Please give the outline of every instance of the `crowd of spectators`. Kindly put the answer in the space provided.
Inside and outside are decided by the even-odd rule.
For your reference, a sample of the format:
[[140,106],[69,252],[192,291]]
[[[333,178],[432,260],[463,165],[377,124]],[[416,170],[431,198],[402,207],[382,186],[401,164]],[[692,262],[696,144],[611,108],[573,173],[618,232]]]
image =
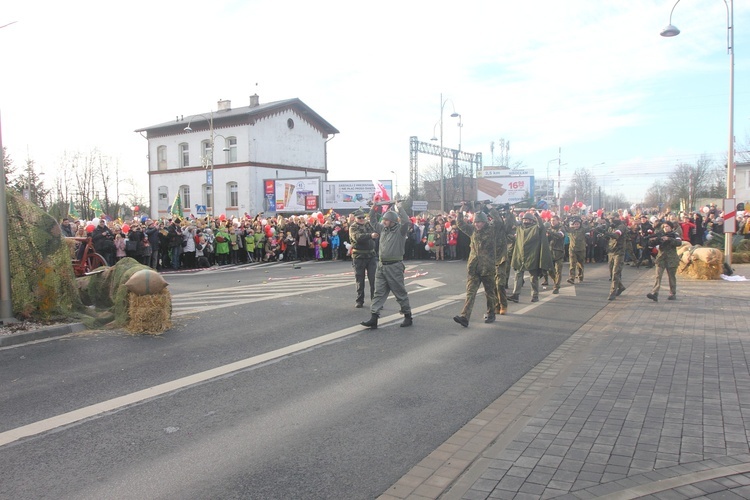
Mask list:
[[[232,218],[225,217],[183,218],[177,217],[154,220],[144,216],[125,222],[100,218],[88,223],[64,219],[61,225],[65,236],[92,237],[95,248],[111,266],[124,257],[131,257],[157,270],[191,269],[259,262],[294,261],[350,260],[349,226],[354,223],[352,214],[344,215],[332,211],[290,216],[258,214]],[[678,223],[684,240],[696,245],[703,245],[713,238],[723,236],[723,213],[712,204],[696,212],[658,213],[647,211],[631,214],[626,210],[618,210],[629,231],[629,241],[625,261],[651,264],[643,238],[666,218]],[[435,215],[421,214],[411,219],[404,259],[435,260],[467,260],[469,253],[469,238],[457,229],[457,212],[451,211]],[[606,222],[601,211],[585,214],[573,211],[562,217],[580,217],[587,228],[586,262],[606,262],[606,239],[598,237]],[[750,239],[750,212],[747,217],[741,214],[737,217],[737,232]],[[522,219],[524,212],[516,210],[518,221]],[[553,212],[543,211],[543,218],[551,216]],[[565,261],[568,254],[566,237]]]

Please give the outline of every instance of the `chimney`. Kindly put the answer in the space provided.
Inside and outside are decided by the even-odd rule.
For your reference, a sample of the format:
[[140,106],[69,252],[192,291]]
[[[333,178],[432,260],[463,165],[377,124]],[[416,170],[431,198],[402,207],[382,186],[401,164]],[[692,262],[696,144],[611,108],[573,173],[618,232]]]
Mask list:
[[224,100],[220,99],[217,104],[217,110],[220,111],[227,111],[231,110],[231,100]]
[[257,94],[253,94],[255,95],[250,96],[250,106],[248,106],[252,108],[260,106],[259,105],[259,97]]

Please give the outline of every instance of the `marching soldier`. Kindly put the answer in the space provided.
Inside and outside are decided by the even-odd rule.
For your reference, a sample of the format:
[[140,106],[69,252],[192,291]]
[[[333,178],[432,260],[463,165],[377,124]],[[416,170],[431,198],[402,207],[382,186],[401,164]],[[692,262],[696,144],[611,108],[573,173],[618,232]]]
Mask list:
[[584,263],[586,255],[586,232],[589,230],[584,225],[581,218],[577,216],[570,219],[567,230],[570,242],[569,247],[570,276],[567,283],[574,284],[577,277],[579,283],[583,283],[584,273]]
[[484,323],[492,323],[496,320],[497,298],[495,286],[496,264],[496,245],[497,239],[496,232],[500,225],[494,226],[489,224],[489,219],[484,212],[477,211],[474,216],[473,224],[467,223],[464,218],[466,203],[462,202],[461,211],[457,219],[459,230],[470,238],[470,253],[468,258],[467,269],[466,298],[461,313],[452,319],[464,327],[468,327],[477,291],[481,282],[484,288],[487,304],[487,316]]
[[647,294],[647,297],[657,303],[663,274],[665,270],[667,271],[670,293],[667,300],[675,300],[676,296],[676,273],[680,260],[676,250],[682,243],[682,239],[676,232],[670,221],[666,221],[661,224],[660,229],[654,236],[655,241],[658,245],[658,254],[655,260],[656,267],[655,282],[652,292]]
[[377,266],[377,256],[375,250],[375,239],[372,235],[376,232],[371,224],[367,222],[363,211],[360,209],[354,213],[355,221],[349,228],[350,234],[350,241],[352,245],[352,263],[355,270],[356,288],[357,296],[355,302],[355,308],[363,308],[365,292],[365,276],[366,274],[370,287],[370,299],[373,299],[375,288],[375,274]]
[[550,219],[550,223],[547,229],[547,238],[549,242],[553,264],[552,277],[554,286],[552,292],[554,294],[558,294],[561,282],[562,271],[564,258],[564,248],[565,234],[559,216],[555,215]]
[[508,307],[506,288],[508,279],[508,273],[510,266],[510,259],[508,255],[508,242],[509,236],[513,233],[515,226],[515,216],[510,209],[510,205],[506,204],[502,213],[494,208],[489,212],[492,219],[492,225],[495,229],[496,245],[495,251],[496,271],[495,283],[498,300],[497,314],[505,315]]
[[614,211],[609,214],[610,225],[605,235],[608,239],[609,269],[611,280],[610,294],[608,300],[613,300],[622,293],[625,289],[621,281],[621,276],[625,253],[625,246],[628,242],[626,226],[621,222],[619,213]]
[[519,302],[520,291],[523,284],[523,272],[528,271],[531,277],[532,295],[531,302],[538,302],[539,279],[545,270],[552,269],[552,261],[550,249],[542,219],[536,214],[527,211],[522,218],[521,224],[516,230],[516,240],[511,261],[511,265],[516,272],[514,283],[513,294],[507,299],[515,302]]
[[408,296],[404,281],[405,266],[403,260],[407,236],[411,223],[408,215],[399,202],[395,202],[395,207],[398,212],[389,209],[383,216],[382,222],[377,222],[377,209],[373,206],[370,211],[369,218],[374,231],[371,238],[379,240],[379,260],[377,266],[375,291],[371,307],[371,319],[360,324],[372,329],[377,329],[379,315],[391,291],[400,307],[400,312],[404,315],[404,319],[400,326],[407,327],[412,325],[412,315]]

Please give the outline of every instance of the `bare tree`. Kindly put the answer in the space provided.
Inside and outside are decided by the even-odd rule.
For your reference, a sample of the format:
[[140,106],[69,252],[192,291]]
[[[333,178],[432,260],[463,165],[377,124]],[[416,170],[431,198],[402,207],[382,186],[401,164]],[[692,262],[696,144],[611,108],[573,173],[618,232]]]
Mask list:
[[646,192],[644,197],[643,204],[644,207],[660,209],[662,206],[670,204],[670,196],[666,185],[660,181],[656,181]]
[[593,199],[594,195],[597,194],[597,185],[596,180],[591,171],[585,168],[579,168],[574,173],[573,178],[563,194],[563,198],[570,201],[583,200],[588,200]]
[[694,210],[697,198],[707,195],[711,186],[711,162],[706,156],[702,156],[694,165],[683,163],[677,166],[667,181],[667,188],[673,200],[679,203],[680,208],[684,210]]

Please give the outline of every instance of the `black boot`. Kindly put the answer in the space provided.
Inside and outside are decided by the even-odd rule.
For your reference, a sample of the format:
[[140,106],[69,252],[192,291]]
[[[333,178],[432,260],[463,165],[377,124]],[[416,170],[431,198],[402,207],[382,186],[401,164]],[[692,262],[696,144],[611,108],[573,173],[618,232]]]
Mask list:
[[412,319],[412,315],[410,313],[408,314],[404,314],[404,319],[400,326],[401,327],[408,327],[412,325],[413,323]]
[[376,314],[372,314],[370,320],[362,322],[360,324],[371,329],[377,329],[378,321],[378,317],[380,317]]

